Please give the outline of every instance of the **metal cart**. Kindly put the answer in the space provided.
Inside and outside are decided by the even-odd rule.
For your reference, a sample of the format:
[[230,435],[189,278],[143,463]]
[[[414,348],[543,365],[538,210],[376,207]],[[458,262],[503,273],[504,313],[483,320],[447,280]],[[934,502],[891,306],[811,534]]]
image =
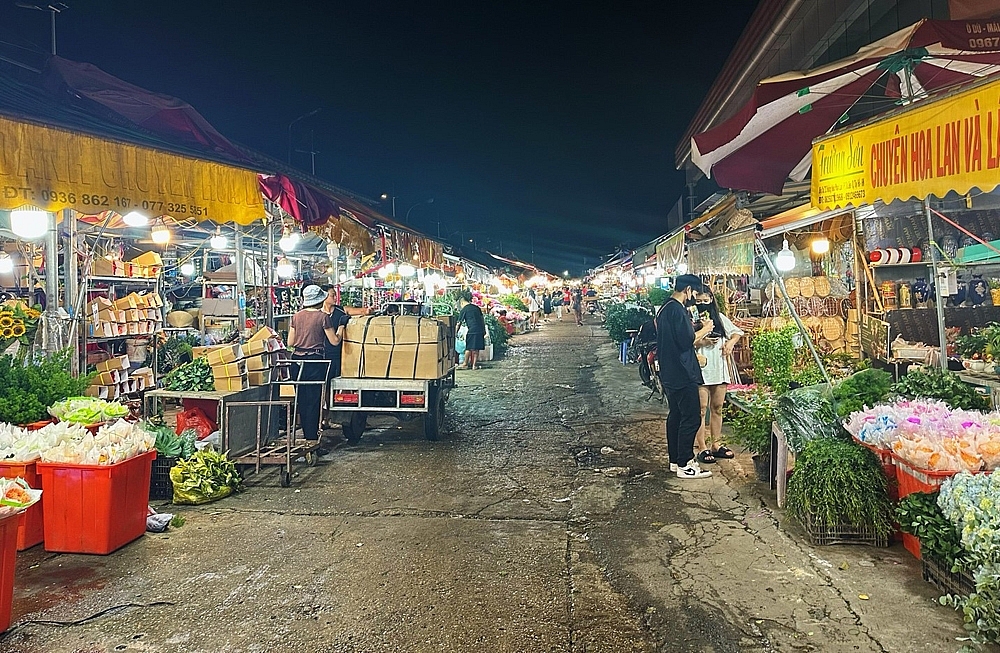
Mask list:
[[367,425],[368,415],[373,413],[393,415],[400,419],[410,419],[423,415],[424,434],[428,440],[437,441],[444,428],[445,406],[450,390],[455,387],[455,370],[453,366],[445,375],[436,379],[425,380],[358,378],[336,377],[330,383],[330,409],[334,414],[334,419],[341,422],[345,438],[352,443],[359,442]]

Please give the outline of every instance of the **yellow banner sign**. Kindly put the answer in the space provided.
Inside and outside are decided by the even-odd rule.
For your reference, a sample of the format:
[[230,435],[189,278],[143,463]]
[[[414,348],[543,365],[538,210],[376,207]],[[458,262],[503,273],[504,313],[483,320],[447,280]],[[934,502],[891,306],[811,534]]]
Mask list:
[[841,134],[819,140],[812,145],[811,205],[824,210],[871,204],[878,200],[888,203],[894,200],[923,199],[930,195],[942,197],[952,190],[964,194],[974,187],[988,193],[1000,183],[1000,80],[950,96],[915,105],[912,109]]
[[71,132],[0,118],[0,209],[15,209],[27,205],[51,211],[69,208],[89,214],[110,210],[123,214],[136,209],[152,217],[167,215],[179,220],[190,219],[248,224],[265,216],[255,172]]

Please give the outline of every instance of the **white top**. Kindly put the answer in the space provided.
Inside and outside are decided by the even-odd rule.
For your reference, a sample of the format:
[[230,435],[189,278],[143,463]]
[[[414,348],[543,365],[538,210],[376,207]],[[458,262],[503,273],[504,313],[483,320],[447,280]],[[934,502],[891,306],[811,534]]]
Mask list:
[[529,296],[528,307],[530,312],[536,312],[542,309],[541,308],[536,298]]
[[719,316],[722,327],[727,335],[726,339],[720,339],[713,345],[697,348],[697,353],[707,359],[707,364],[701,369],[705,385],[730,384],[732,380],[729,368],[722,353],[724,343],[735,335],[744,336],[744,332],[740,329],[726,316],[720,312]]

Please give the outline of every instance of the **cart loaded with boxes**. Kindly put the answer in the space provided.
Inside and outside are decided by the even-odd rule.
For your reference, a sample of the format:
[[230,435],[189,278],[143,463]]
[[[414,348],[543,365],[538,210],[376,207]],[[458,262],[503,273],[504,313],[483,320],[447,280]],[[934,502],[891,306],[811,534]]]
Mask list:
[[348,323],[342,347],[342,363],[341,376],[332,380],[329,407],[343,427],[344,437],[352,443],[361,439],[369,414],[390,414],[404,421],[422,416],[425,436],[430,440],[437,440],[443,429],[447,396],[455,384],[452,325],[446,321],[429,317],[399,315],[354,318]]

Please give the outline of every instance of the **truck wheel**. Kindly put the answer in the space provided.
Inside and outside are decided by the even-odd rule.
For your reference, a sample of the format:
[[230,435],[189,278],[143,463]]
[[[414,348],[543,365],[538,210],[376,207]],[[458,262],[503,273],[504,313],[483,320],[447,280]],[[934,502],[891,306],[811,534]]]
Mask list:
[[355,444],[359,442],[367,425],[367,413],[359,412],[352,412],[349,419],[342,423],[343,434],[350,444]]
[[434,388],[430,390],[430,400],[427,413],[424,418],[424,429],[426,438],[431,441],[437,441],[444,429],[445,407],[445,394],[438,388]]

